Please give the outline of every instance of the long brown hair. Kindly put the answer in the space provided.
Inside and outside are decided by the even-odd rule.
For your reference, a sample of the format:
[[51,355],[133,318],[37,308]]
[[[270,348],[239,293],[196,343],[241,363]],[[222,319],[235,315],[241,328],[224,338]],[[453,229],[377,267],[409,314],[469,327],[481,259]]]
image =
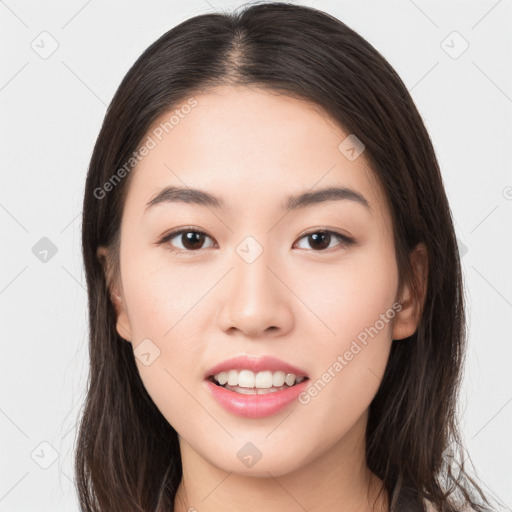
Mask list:
[[[365,145],[365,155],[385,193],[390,206],[400,283],[415,283],[408,254],[420,242],[426,243],[429,259],[428,285],[420,325],[408,340],[394,340],[385,374],[370,408],[366,434],[367,467],[385,482],[391,511],[423,510],[423,500],[428,499],[442,512],[456,512],[465,502],[478,511],[486,510],[487,498],[465,469],[460,452],[463,447],[457,421],[457,407],[466,340],[461,268],[452,219],[433,146],[420,116],[403,82],[382,55],[358,34],[333,16],[312,8],[284,3],[266,3],[244,6],[239,12],[198,15],[176,26],[147,48],[127,73],[110,104],[92,154],[85,187],[82,226],[82,245],[88,291],[90,338],[90,370],[87,394],[76,443],[76,481],[82,511],[171,511],[182,471],[177,433],[160,412],[144,388],[134,360],[133,348],[116,333],[116,314],[108,288],[118,274],[120,223],[132,169],[126,166],[157,117],[183,103],[194,94],[222,84],[257,85],[314,103],[328,113],[348,133],[355,134]],[[100,244],[109,247],[112,257],[102,263],[95,253]]]

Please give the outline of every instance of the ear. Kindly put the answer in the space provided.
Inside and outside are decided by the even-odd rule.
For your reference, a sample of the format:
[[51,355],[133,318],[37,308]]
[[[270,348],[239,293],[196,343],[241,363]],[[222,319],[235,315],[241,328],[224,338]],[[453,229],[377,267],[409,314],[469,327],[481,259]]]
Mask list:
[[121,290],[118,282],[114,282],[111,263],[108,248],[103,246],[99,246],[96,253],[97,257],[101,264],[104,272],[107,285],[109,292],[110,298],[113,304],[116,314],[116,330],[121,337],[127,341],[132,342],[132,331]]
[[415,333],[420,321],[426,295],[428,280],[428,252],[424,243],[420,242],[411,252],[410,257],[411,264],[417,284],[417,289],[414,291],[409,283],[405,284],[400,299],[403,308],[396,315],[392,333],[392,339],[400,340],[408,337]]

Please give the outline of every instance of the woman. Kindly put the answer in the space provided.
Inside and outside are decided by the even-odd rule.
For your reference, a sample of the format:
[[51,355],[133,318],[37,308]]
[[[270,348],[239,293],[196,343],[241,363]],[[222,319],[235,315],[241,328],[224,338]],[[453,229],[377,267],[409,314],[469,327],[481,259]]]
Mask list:
[[252,5],[238,13],[199,15],[170,30],[144,52],[124,78],[108,110],[90,162],[83,207],[83,250],[89,297],[91,375],[76,451],[76,478],[83,511],[337,510],[346,511],[485,510],[489,502],[458,460],[462,446],[456,418],[457,396],[465,347],[465,331],[461,270],[451,215],[431,141],[406,87],[385,59],[366,41],[340,21],[318,10],[282,3]]

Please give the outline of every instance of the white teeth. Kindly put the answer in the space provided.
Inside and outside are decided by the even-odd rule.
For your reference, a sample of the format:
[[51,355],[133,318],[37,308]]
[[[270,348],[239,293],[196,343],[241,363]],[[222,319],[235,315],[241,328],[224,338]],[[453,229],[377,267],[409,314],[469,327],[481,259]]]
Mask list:
[[288,386],[292,386],[295,384],[296,376],[293,374],[287,374],[285,380],[285,381]]
[[226,384],[228,381],[228,373],[223,371],[224,372],[221,372],[215,376],[216,380],[222,385]]
[[278,371],[273,374],[272,378],[272,382],[274,387],[279,387],[283,385],[284,384],[286,375],[283,371]]
[[255,376],[253,372],[248,370],[243,370],[239,372],[238,377],[238,385],[239,387],[248,388],[253,388],[254,386],[255,380]]
[[244,369],[239,371],[234,369],[220,372],[213,377],[220,385],[227,386],[251,389],[261,389],[280,388],[285,384],[290,387],[303,381],[305,377],[301,376],[297,378],[295,374],[290,373],[286,374],[282,371],[273,372],[269,371],[262,371],[257,373]]
[[228,373],[228,385],[234,386],[238,385],[238,371],[236,370],[230,370]]
[[256,374],[254,387],[267,389],[272,387],[273,383],[273,376],[271,371],[264,371]]
[[266,389],[254,388],[244,388],[237,386],[233,387],[226,384],[225,389],[236,392],[240,394],[252,395],[259,394],[257,395],[272,393],[280,391],[289,388],[289,386],[284,385],[278,388],[274,387]]

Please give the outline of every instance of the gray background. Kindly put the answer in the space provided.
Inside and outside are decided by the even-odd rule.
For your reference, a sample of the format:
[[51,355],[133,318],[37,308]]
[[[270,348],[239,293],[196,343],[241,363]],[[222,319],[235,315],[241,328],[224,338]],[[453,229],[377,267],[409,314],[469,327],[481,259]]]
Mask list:
[[[1,153],[0,214],[2,243],[0,274],[1,354],[0,359],[0,512],[78,510],[73,483],[73,444],[88,371],[86,301],[80,246],[81,203],[87,164],[107,106],[121,79],[142,51],[167,30],[193,15],[242,4],[220,0],[188,2],[186,7],[176,1],[119,2],[108,0],[47,2],[0,0],[0,127]],[[512,429],[511,323],[512,315],[512,180],[510,146],[512,139],[512,0],[452,1],[316,1],[302,2],[335,15],[374,45],[397,71],[412,94],[436,148],[453,214],[461,251],[468,304],[469,348],[461,398],[460,415],[468,453],[481,479],[504,503],[503,511],[512,507]]]

